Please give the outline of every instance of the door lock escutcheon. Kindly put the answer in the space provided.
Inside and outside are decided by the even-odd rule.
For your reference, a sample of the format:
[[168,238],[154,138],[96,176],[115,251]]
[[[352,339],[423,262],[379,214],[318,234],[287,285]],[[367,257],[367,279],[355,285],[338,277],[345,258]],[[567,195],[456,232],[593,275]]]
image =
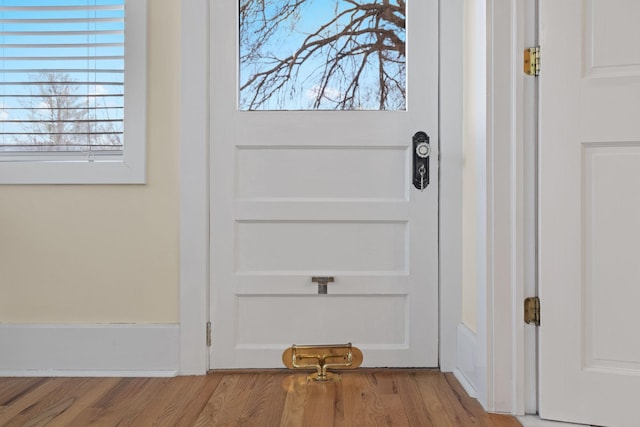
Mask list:
[[429,157],[431,153],[431,149],[429,141],[429,137],[424,131],[417,131],[412,138],[413,146],[413,184],[415,188],[422,191],[429,185]]

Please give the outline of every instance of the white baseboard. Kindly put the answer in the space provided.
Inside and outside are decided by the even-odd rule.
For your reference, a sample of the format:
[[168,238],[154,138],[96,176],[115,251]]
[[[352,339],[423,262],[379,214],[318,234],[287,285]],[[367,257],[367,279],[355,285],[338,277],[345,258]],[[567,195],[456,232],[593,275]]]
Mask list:
[[179,325],[175,324],[0,324],[0,376],[174,376],[178,374],[179,360]]
[[477,376],[478,374],[476,361],[477,359],[477,335],[463,323],[458,325],[457,332],[457,366],[453,373],[471,397],[477,398]]
[[589,426],[582,424],[562,423],[564,422],[549,421],[540,419],[538,415],[528,415],[526,416],[521,416],[517,417],[518,421],[522,424],[523,427],[582,427],[589,427]]

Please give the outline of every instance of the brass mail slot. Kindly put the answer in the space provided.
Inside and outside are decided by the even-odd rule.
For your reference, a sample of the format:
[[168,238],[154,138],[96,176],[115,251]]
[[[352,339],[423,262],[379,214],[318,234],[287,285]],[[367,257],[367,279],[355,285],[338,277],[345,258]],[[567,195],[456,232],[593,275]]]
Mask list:
[[360,367],[363,361],[363,355],[360,349],[353,347],[351,343],[346,344],[328,345],[294,345],[284,351],[282,358],[284,365],[290,369],[315,369],[318,371],[308,377],[309,380],[320,381],[333,381],[341,379],[338,375],[327,372],[327,368],[334,369],[354,369]]

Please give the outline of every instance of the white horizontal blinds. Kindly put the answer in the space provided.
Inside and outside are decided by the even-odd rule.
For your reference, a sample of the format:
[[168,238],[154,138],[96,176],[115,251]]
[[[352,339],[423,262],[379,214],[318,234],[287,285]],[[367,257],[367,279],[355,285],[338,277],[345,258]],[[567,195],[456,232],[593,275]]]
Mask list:
[[102,154],[122,154],[124,121],[124,72],[125,0],[0,0],[0,52],[1,56],[0,85],[0,152],[11,153],[54,152]]

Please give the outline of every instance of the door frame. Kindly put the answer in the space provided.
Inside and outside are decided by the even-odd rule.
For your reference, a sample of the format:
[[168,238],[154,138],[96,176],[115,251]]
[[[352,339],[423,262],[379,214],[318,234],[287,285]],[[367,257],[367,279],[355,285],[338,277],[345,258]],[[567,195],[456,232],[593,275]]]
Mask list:
[[[525,248],[524,237],[525,207],[523,201],[522,117],[524,102],[519,48],[523,46],[525,15],[525,0],[511,0],[495,5],[496,0],[487,0],[487,136],[485,201],[486,228],[482,229],[485,270],[478,289],[478,324],[481,328],[476,347],[479,356],[477,391],[480,400],[489,411],[523,414],[526,382],[525,353],[532,351],[526,347],[521,302],[525,294],[522,258]],[[179,371],[181,375],[205,374],[209,366],[205,337],[208,318],[209,266],[209,224],[208,119],[209,113],[208,90],[209,57],[208,34],[208,0],[181,1],[181,80],[180,133],[180,352]],[[463,0],[440,0],[440,237],[440,367],[445,373],[458,367],[457,348],[457,330],[462,314],[462,70]],[[505,221],[496,221],[500,213]]]
[[[209,368],[208,351],[205,340],[206,324],[209,318],[208,305],[209,283],[209,161],[209,102],[208,98],[209,56],[208,0],[181,1],[181,93],[180,120],[181,124],[180,161],[180,350],[179,371],[181,375],[204,374]],[[455,52],[462,53],[462,0],[440,0],[440,47],[445,42],[454,48],[440,54],[440,182],[440,283],[440,366],[443,371],[453,371],[456,359],[456,328],[461,315],[461,190],[462,116],[462,57]]]
[[[476,389],[483,406],[490,411],[523,414],[525,410],[525,390],[536,378],[525,355],[532,343],[526,345],[522,313],[522,299],[525,293],[523,276],[525,191],[522,185],[524,170],[521,147],[523,143],[521,120],[524,109],[524,101],[519,60],[524,40],[524,21],[534,19],[525,12],[525,0],[500,1],[487,0],[487,141],[485,206],[481,206],[491,219],[483,233],[487,257],[482,267],[486,273],[478,288],[479,313],[478,322],[484,332],[478,336],[476,352],[480,354]],[[179,371],[181,375],[205,374],[209,366],[205,337],[208,318],[209,252],[208,118],[209,114],[208,91],[209,58],[208,33],[208,0],[181,1],[181,54],[180,159],[180,316]],[[458,368],[457,329],[462,316],[462,106],[463,0],[440,0],[440,224],[440,367],[445,373]],[[507,221],[495,221],[497,212],[506,213]],[[507,125],[507,131],[496,133],[498,123]]]
[[536,155],[537,126],[536,119],[536,100],[537,84],[534,78],[523,73],[522,60],[523,49],[535,42],[537,23],[537,1],[515,0],[502,1],[486,0],[486,124],[485,169],[480,172],[481,181],[478,211],[485,215],[484,227],[478,231],[479,247],[486,248],[478,267],[478,331],[474,357],[477,364],[474,374],[479,401],[487,411],[520,415],[537,411],[537,354],[536,331],[523,322],[523,303],[525,296],[536,295],[536,229],[537,225]]
[[[523,107],[521,76],[518,48],[522,46],[525,17],[524,0],[501,1],[498,8],[495,0],[487,0],[487,71],[488,75],[486,185],[484,211],[494,220],[497,212],[508,213],[506,222],[489,221],[484,232],[486,254],[485,275],[478,288],[479,313],[478,322],[485,331],[478,336],[476,351],[480,355],[476,388],[482,403],[490,411],[524,414],[526,377],[531,381],[525,358],[525,338],[521,302],[525,292],[521,260],[524,253],[523,235],[524,191],[521,186],[524,170],[521,157],[522,137],[519,125]],[[181,55],[180,158],[180,316],[179,371],[181,375],[205,374],[209,365],[205,337],[208,318],[209,260],[208,107],[208,0],[181,1]],[[440,198],[440,368],[446,372],[458,368],[457,328],[461,319],[462,277],[462,71],[463,0],[440,0]],[[494,133],[497,123],[507,124],[508,132]],[[508,258],[510,263],[495,263]],[[508,329],[503,334],[499,327]],[[495,153],[506,154],[496,158]]]

